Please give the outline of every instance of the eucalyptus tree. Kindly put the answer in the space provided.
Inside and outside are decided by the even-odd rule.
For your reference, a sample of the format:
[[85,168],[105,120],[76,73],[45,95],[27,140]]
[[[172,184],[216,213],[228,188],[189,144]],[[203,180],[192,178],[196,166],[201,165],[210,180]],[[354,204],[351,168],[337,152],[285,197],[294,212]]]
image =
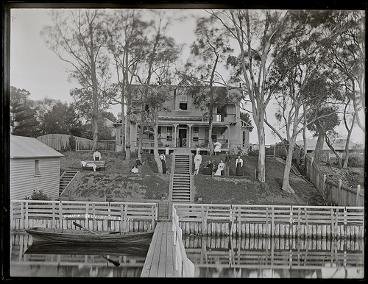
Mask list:
[[191,46],[191,55],[193,55],[188,61],[185,66],[185,70],[181,74],[182,79],[191,83],[190,90],[191,95],[194,97],[194,102],[198,105],[204,104],[208,111],[208,121],[209,127],[208,136],[210,155],[212,155],[213,151],[212,131],[213,119],[215,85],[216,81],[219,82],[225,83],[222,75],[219,71],[224,65],[223,63],[226,61],[227,57],[234,50],[230,47],[228,33],[222,26],[217,23],[216,17],[209,15],[211,16],[197,18],[196,25],[194,32],[196,38],[195,39]]
[[53,24],[44,28],[41,33],[44,38],[47,45],[58,57],[70,67],[68,71],[69,75],[79,83],[81,87],[72,90],[71,94],[74,98],[76,102],[75,106],[79,109],[91,119],[93,128],[93,150],[97,148],[98,132],[98,126],[97,121],[99,116],[99,112],[107,107],[109,99],[108,96],[111,95],[109,81],[110,77],[109,70],[109,59],[106,50],[106,37],[104,31],[104,11],[98,10],[81,9],[79,10],[71,10],[53,11],[51,15]]
[[239,56],[232,59],[232,65],[239,70],[238,74],[242,77],[244,92],[251,102],[252,106],[252,115],[256,126],[259,145],[258,166],[258,180],[265,183],[265,144],[264,119],[266,108],[272,97],[274,87],[270,82],[270,72],[274,66],[274,61],[279,55],[273,51],[275,44],[280,38],[284,30],[285,23],[288,16],[288,11],[260,10],[221,10],[219,11],[209,11],[225,28],[236,42],[239,49]]
[[164,85],[168,85],[173,79],[174,74],[173,70],[174,64],[178,58],[181,48],[178,46],[173,38],[166,35],[168,26],[170,25],[171,21],[170,17],[165,17],[165,13],[161,12],[152,12],[153,23],[150,28],[146,30],[146,41],[145,45],[141,47],[142,51],[141,58],[137,65],[137,69],[134,77],[141,86],[140,90],[140,122],[138,152],[138,157],[141,158],[143,137],[143,125],[149,126],[152,125],[154,129],[154,158],[159,169],[161,169],[161,162],[158,153],[158,125],[157,112],[155,112],[155,118],[148,122],[145,115],[151,104],[152,104],[151,108],[159,110],[158,103],[163,103],[163,100],[156,100],[157,91],[154,91],[154,86]]
[[[332,78],[334,77],[325,60],[322,43],[325,39],[321,30],[321,19],[312,13],[303,11],[291,11],[285,25],[285,29],[283,34],[275,45],[274,52],[280,55],[274,59],[274,67],[270,73],[269,83],[273,86],[274,96],[278,109],[275,115],[277,121],[282,124],[281,128],[277,129],[265,118],[265,123],[277,134],[281,141],[287,141],[287,151],[286,164],[284,169],[282,189],[290,193],[294,193],[289,181],[293,155],[293,151],[296,144],[296,140],[298,135],[303,131],[303,139],[305,144],[305,132],[307,127],[319,125],[322,120],[325,121],[336,113],[331,111],[328,107],[333,103],[338,103],[341,96],[340,87]],[[326,131],[331,134],[333,130],[319,127],[317,132],[323,144],[323,139],[326,138],[329,145],[330,145]],[[324,107],[327,111],[319,112],[320,107]]]
[[134,77],[136,73],[138,64],[142,59],[144,48],[147,42],[145,34],[145,30],[152,24],[152,21],[143,21],[142,13],[138,10],[122,9],[124,10],[116,10],[111,14],[106,16],[107,48],[113,59],[113,68],[116,72],[117,81],[116,90],[116,96],[111,98],[111,104],[121,104],[121,117],[122,121],[123,137],[122,141],[126,154],[125,158],[129,161],[131,156],[130,133],[130,127],[125,127],[126,121],[129,126],[131,120],[132,110],[132,92],[131,87],[134,81]]
[[[326,41],[325,46],[328,52],[326,54],[333,67],[338,69],[341,74],[340,80],[347,83],[345,87],[348,89],[347,94],[349,94],[356,115],[355,119],[359,127],[363,130],[365,129],[364,121],[365,113],[365,18],[364,11],[350,10],[352,11],[331,11],[329,17],[329,22],[326,23],[326,30],[325,34],[330,36],[332,40]],[[362,114],[363,119],[359,118]]]

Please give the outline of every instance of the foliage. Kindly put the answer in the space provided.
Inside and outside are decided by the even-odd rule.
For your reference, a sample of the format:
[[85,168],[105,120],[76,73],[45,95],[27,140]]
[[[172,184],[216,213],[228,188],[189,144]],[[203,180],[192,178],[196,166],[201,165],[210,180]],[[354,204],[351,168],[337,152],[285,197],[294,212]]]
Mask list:
[[249,128],[248,128],[250,132],[253,130],[253,127],[251,119],[249,113],[244,112],[240,112],[240,119],[244,121],[248,126],[249,124]]
[[41,191],[33,191],[33,192],[30,199],[33,200],[50,200],[50,198],[45,194]]
[[349,158],[348,163],[348,167],[364,168],[364,157],[354,156],[350,157]]
[[11,125],[13,128],[12,134],[21,136],[36,137],[40,134],[40,125],[36,118],[37,114],[36,109],[32,107],[32,102],[29,98],[30,92],[24,89],[19,89],[15,87],[11,86],[10,91],[10,101]]
[[41,119],[41,124],[42,134],[82,134],[83,130],[83,126],[80,118],[78,114],[76,113],[74,104],[69,105],[66,103],[57,102],[50,111],[46,112]]
[[72,135],[70,135],[69,138],[69,146],[71,151],[75,151],[76,149],[76,140],[74,136]]

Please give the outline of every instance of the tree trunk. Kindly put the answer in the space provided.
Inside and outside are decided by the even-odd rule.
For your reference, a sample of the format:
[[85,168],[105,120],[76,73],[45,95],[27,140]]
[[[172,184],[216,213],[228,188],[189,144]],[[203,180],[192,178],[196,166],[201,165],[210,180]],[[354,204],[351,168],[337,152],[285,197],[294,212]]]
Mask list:
[[331,150],[335,155],[337,159],[338,163],[338,167],[341,168],[342,168],[342,165],[341,158],[335,150],[333,146],[332,145],[332,144],[326,134],[325,139],[326,143]]
[[293,151],[295,145],[296,139],[296,137],[292,136],[289,145],[286,160],[286,162],[283,175],[283,182],[282,189],[287,192],[294,194],[295,192],[290,185],[289,180],[292,163]]
[[264,121],[264,114],[260,112],[258,119],[258,123],[256,123],[258,137],[259,145],[258,166],[257,165],[258,175],[258,180],[263,183],[265,182],[265,142]]
[[347,168],[348,167],[349,153],[350,155],[349,147],[351,135],[353,128],[354,123],[356,114],[355,115],[354,113],[352,122],[352,126],[349,130],[348,128],[348,133],[345,146],[345,157],[343,165],[343,168]]
[[303,140],[303,148],[304,152],[303,154],[303,158],[304,162],[306,160],[307,150],[307,145],[306,132],[307,126],[306,113],[304,105],[303,106],[303,128],[302,132]]
[[209,143],[210,157],[212,156],[213,152],[212,130],[213,118],[213,112],[214,100],[213,95],[214,91],[213,86],[214,75],[217,65],[219,59],[219,55],[216,55],[216,59],[214,65],[212,69],[210,80],[210,95],[209,114],[209,135],[208,139]]
[[131,121],[131,107],[130,90],[128,90],[127,93],[127,114],[126,125],[125,142],[126,154],[125,159],[129,161],[131,158],[131,145],[130,141],[131,137],[130,129]]
[[155,123],[153,129],[154,127],[154,158],[157,166],[158,172],[158,173],[162,173],[162,163],[159,157],[158,146],[158,127],[157,120],[156,118]]
[[314,162],[318,165],[320,162],[321,153],[322,151],[325,138],[323,137],[325,136],[324,133],[320,132],[318,135],[318,137],[314,153]]

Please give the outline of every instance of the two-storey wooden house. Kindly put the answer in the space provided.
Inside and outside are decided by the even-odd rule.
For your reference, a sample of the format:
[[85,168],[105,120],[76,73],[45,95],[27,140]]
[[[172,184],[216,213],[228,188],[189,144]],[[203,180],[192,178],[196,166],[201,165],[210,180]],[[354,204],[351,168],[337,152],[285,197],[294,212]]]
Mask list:
[[[187,148],[194,150],[198,148],[202,151],[208,151],[209,147],[208,134],[209,130],[208,115],[208,102],[203,104],[199,104],[195,101],[195,97],[188,87],[182,86],[157,86],[157,88],[166,88],[168,92],[166,96],[167,99],[158,113],[158,142],[159,150],[169,150],[170,152],[176,148]],[[249,145],[249,138],[250,126],[240,118],[240,110],[239,99],[241,90],[237,88],[215,87],[214,94],[214,99],[212,137],[213,142],[219,141],[222,146],[222,151],[226,152],[237,153],[240,151],[247,152]],[[130,142],[132,151],[137,150],[139,138],[139,129],[142,125],[139,112],[142,107],[142,103],[138,100],[134,99],[139,97],[139,85],[133,85],[133,112],[138,113],[132,116],[131,121],[125,126],[130,128]],[[143,126],[143,133],[142,146],[143,150],[153,150],[154,138],[152,128],[148,126]],[[117,151],[123,150],[122,145],[123,133],[121,120],[115,123],[116,131],[116,139]]]

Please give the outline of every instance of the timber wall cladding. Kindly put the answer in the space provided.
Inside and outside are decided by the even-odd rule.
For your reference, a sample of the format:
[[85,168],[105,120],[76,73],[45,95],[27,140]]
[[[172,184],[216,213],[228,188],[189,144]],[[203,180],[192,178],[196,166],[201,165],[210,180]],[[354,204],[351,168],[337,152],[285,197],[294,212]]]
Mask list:
[[95,231],[149,231],[154,229],[157,218],[157,203],[106,202],[91,202],[69,201],[47,201],[25,200],[12,200],[10,206],[11,230],[22,230],[33,227],[73,229],[78,229],[72,222],[76,222],[86,228]]
[[364,207],[309,206],[258,205],[227,205],[205,204],[173,204],[179,218],[179,222],[184,234],[203,235],[219,236],[224,235],[278,237],[295,238],[299,237],[306,238],[364,238]]
[[[51,199],[56,199],[59,195],[60,169],[60,158],[38,158],[30,159],[10,159],[10,200],[23,199],[31,196],[34,190],[41,191]],[[40,174],[35,176],[35,160],[39,160],[39,168]]]

